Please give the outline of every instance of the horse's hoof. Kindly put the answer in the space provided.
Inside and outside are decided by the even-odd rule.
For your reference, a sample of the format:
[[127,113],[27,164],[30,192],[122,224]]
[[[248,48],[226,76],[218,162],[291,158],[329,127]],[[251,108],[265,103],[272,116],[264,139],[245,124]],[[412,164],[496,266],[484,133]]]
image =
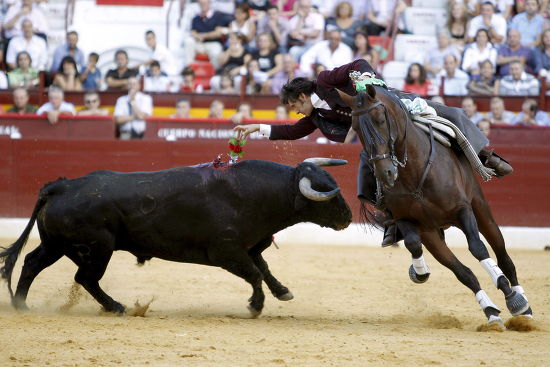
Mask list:
[[514,290],[511,294],[505,297],[507,307],[512,315],[515,316],[522,314],[527,311],[528,311],[529,307],[528,301],[519,293]]
[[282,301],[289,301],[293,299],[294,298],[293,294],[289,291],[288,292],[282,295],[278,296],[276,296],[276,298]]
[[250,305],[247,306],[247,307],[251,315],[251,318],[257,318],[262,312],[262,310],[259,310],[255,308]]
[[523,316],[527,316],[528,317],[533,318],[533,314],[531,313],[533,313],[531,307],[529,307],[526,311],[522,313]]
[[429,279],[430,273],[428,273],[421,275],[417,274],[413,266],[414,265],[410,265],[409,270],[409,276],[411,280],[415,283],[419,284],[424,283]]

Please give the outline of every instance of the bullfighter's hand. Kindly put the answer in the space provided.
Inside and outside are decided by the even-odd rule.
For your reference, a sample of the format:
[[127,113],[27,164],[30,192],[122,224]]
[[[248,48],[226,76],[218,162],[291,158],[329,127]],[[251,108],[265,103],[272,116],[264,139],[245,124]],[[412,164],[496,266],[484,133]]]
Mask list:
[[250,134],[254,132],[259,131],[261,125],[257,124],[249,124],[247,125],[242,125],[236,126],[232,129],[237,133],[237,139],[242,140],[246,139]]

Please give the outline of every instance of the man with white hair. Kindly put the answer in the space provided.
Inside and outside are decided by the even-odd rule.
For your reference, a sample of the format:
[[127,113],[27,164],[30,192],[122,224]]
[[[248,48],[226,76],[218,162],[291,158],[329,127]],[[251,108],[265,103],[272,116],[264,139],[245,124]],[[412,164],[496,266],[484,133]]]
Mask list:
[[46,43],[43,38],[42,38],[33,34],[33,24],[29,19],[24,20],[22,25],[23,31],[23,35],[12,38],[8,46],[6,58],[6,62],[11,69],[16,69],[16,59],[18,54],[23,51],[27,51],[31,57],[32,63],[32,67],[40,71],[45,70],[48,62],[48,55]]
[[117,99],[114,112],[115,119],[119,132],[119,138],[123,140],[135,139],[139,139],[143,138],[146,127],[146,123],[145,118],[151,116],[153,111],[152,97],[139,91],[140,87],[138,79],[134,77],[130,77],[127,81],[128,85],[128,94],[120,97]]
[[56,86],[50,86],[48,91],[48,95],[49,101],[41,106],[36,112],[37,115],[47,115],[48,122],[53,125],[58,123],[60,115],[75,115],[76,113],[74,105],[70,103],[64,101],[64,93],[62,89]]

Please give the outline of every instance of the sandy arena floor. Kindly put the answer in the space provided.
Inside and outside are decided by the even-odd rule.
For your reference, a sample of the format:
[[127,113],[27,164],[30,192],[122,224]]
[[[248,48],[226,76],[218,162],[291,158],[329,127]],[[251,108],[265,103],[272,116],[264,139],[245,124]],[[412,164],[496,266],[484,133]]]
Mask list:
[[[23,313],[11,309],[6,284],[0,282],[0,366],[377,366],[451,366],[455,367],[500,366],[550,367],[550,252],[512,250],[511,254],[536,316],[539,332],[477,332],[476,328],[486,320],[471,292],[456,280],[452,273],[427,256],[433,274],[427,284],[417,285],[408,280],[409,253],[403,248],[383,248],[281,245],[280,250],[271,247],[264,254],[275,276],[293,292],[296,299],[283,303],[271,296],[266,287],[266,302],[263,315],[258,319],[249,319],[246,306],[251,290],[244,281],[220,269],[188,264],[172,263],[155,259],[141,268],[135,265],[135,259],[127,253],[115,254],[101,283],[106,292],[122,303],[131,306],[138,299],[142,304],[155,297],[145,317],[113,316],[101,312],[98,305],[86,292],[74,307],[63,313],[59,308],[70,299],[72,281],[76,268],[66,257],[40,274],[31,287],[28,302],[31,312]],[[494,288],[488,276],[466,250],[456,250],[457,254],[478,276],[483,287],[501,309],[505,320],[509,318],[501,293]],[[14,275],[17,280],[21,265],[19,261]],[[7,245],[11,241],[0,241],[0,245]],[[28,244],[27,251],[35,246]]]

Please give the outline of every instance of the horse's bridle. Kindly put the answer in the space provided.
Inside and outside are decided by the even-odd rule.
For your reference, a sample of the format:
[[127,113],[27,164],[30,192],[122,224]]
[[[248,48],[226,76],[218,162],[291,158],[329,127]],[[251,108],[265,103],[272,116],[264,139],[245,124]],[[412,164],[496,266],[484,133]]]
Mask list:
[[[385,159],[390,159],[395,166],[405,167],[408,159],[407,141],[406,136],[407,138],[408,118],[405,125],[404,144],[404,149],[403,160],[400,162],[395,153],[395,140],[392,135],[391,122],[389,118],[388,111],[386,107],[382,101],[379,100],[366,108],[352,111],[352,116],[360,116],[365,115],[366,118],[370,120],[372,126],[372,120],[368,114],[373,109],[379,106],[383,107],[388,130],[388,145],[389,153],[381,154],[377,154],[376,147],[372,138],[369,138],[370,134],[366,126],[359,121],[359,128],[363,136],[364,140],[368,141],[372,148],[372,152],[369,161],[373,161]],[[362,108],[364,100],[364,95],[359,94],[357,100],[357,106]]]

